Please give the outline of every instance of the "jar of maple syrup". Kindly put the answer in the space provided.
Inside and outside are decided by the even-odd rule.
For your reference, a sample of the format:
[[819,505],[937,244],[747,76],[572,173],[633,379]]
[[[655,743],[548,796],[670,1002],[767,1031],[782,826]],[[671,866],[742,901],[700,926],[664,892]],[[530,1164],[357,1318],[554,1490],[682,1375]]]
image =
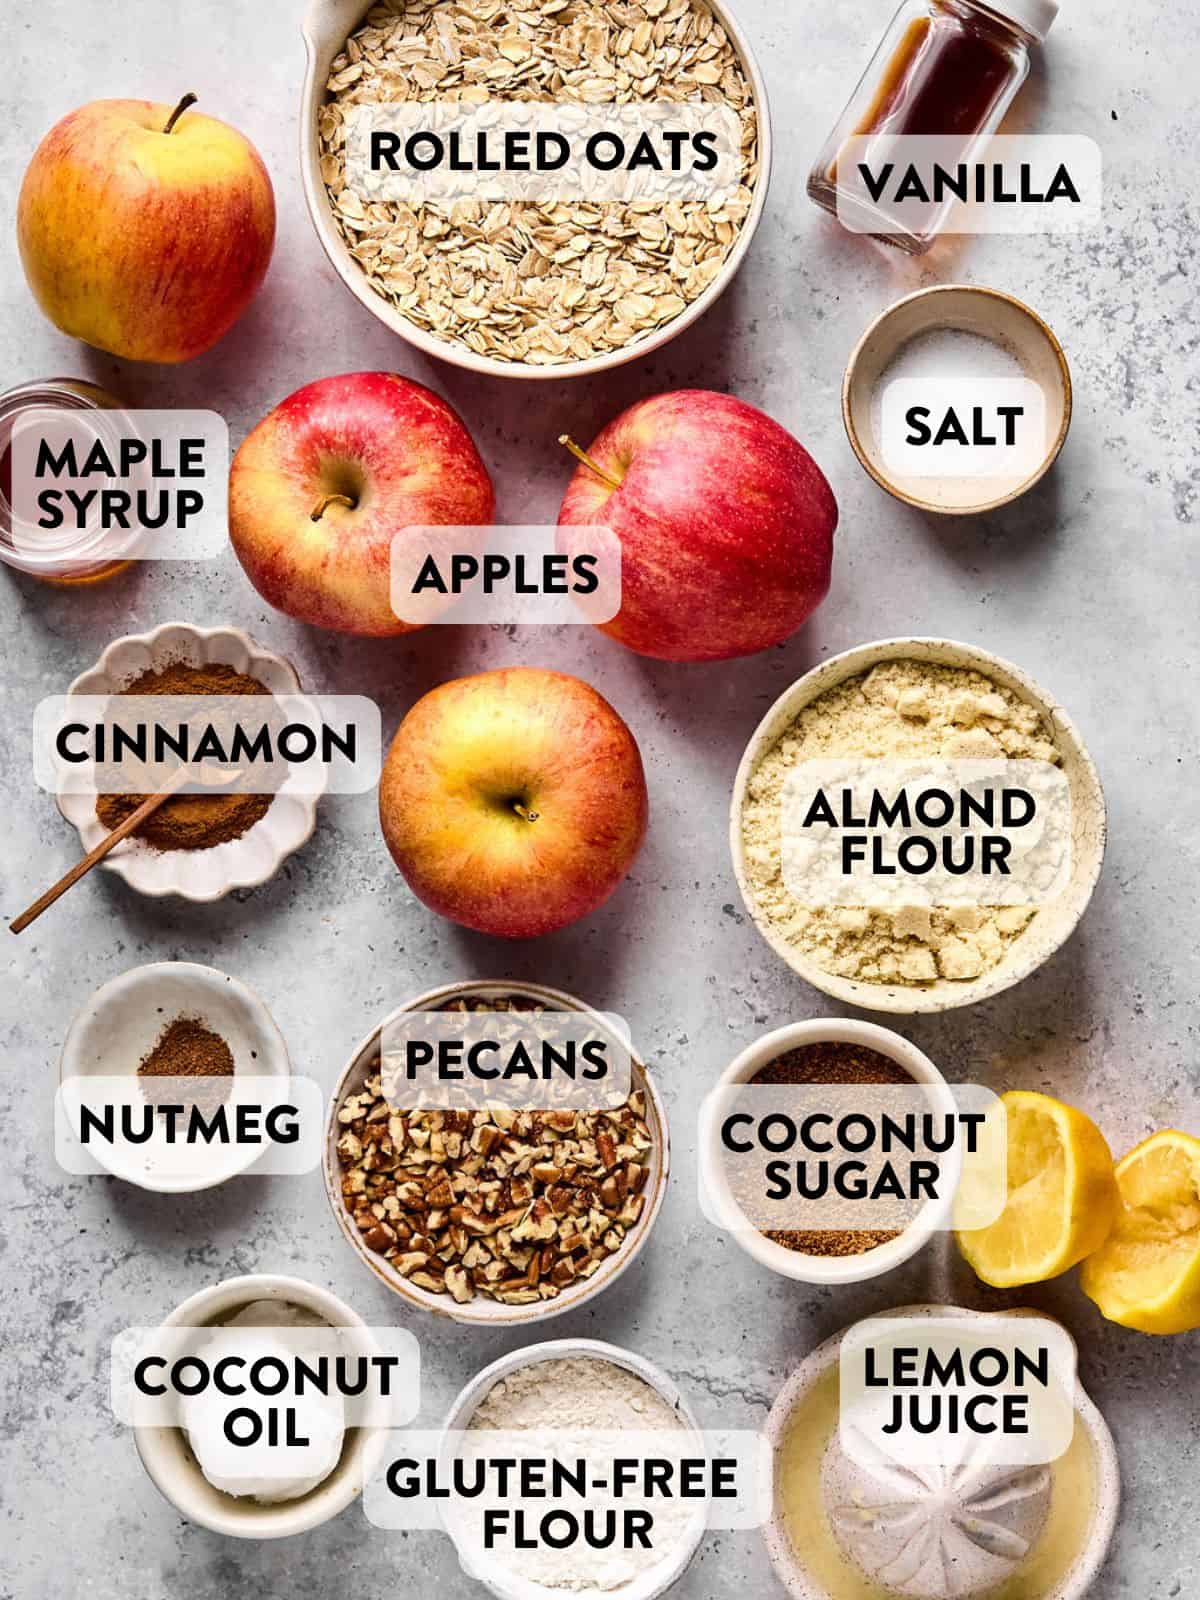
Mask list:
[[97,384],[75,378],[53,378],[27,383],[0,395],[0,561],[29,575],[58,584],[86,584],[110,577],[129,565],[132,537],[91,522],[84,529],[42,529],[20,519],[14,504],[13,433],[22,419],[63,411],[94,417],[96,437],[101,440],[112,430],[104,426],[104,419],[122,411],[122,403]]
[[844,219],[852,209],[854,231],[865,233],[917,255],[927,250],[952,209],[948,204],[924,217],[918,226],[887,214],[885,199],[874,212],[858,194],[839,187],[839,168],[848,140],[920,135],[944,138],[967,160],[974,144],[996,131],[1030,70],[1032,49],[1044,40],[1059,11],[1056,0],[904,0],[820,155],[808,180],[808,196],[829,213]]

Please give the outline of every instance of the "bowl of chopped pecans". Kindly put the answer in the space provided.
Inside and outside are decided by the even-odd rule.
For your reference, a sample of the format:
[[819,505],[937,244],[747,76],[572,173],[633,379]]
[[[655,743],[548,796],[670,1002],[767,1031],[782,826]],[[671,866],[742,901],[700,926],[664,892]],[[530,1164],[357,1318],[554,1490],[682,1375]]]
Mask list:
[[389,1288],[411,1304],[459,1322],[497,1326],[533,1324],[576,1308],[616,1281],[642,1251],[661,1208],[669,1167],[669,1140],[665,1108],[646,1066],[629,1050],[629,1098],[601,1109],[524,1110],[495,1104],[484,1110],[398,1108],[395,1093],[385,1093],[381,1059],[385,1032],[413,1013],[548,1015],[572,1014],[588,1020],[598,1037],[613,1037],[613,1022],[564,992],[525,982],[473,981],[442,986],[418,996],[377,1025],[357,1047],[331,1096],[324,1163],[325,1188],[338,1225],[356,1254]]
[[[427,354],[493,377],[556,378],[602,372],[656,350],[696,321],[722,294],[741,266],[764,210],[771,165],[771,130],[765,82],[742,29],[719,0],[626,0],[603,6],[553,0],[539,6],[508,8],[497,0],[313,0],[303,28],[308,60],[301,105],[301,167],[307,207],[327,257],[352,294],[385,325]],[[612,105],[633,117],[639,104],[670,102],[732,112],[740,129],[736,179],[706,199],[413,201],[366,199],[347,177],[347,123],[358,106],[447,102],[475,106],[517,101]]]

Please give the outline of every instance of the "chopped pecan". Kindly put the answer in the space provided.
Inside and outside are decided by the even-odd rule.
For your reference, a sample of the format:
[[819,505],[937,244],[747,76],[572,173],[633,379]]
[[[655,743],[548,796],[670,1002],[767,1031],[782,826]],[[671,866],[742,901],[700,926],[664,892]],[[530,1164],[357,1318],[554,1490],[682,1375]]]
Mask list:
[[475,1290],[466,1272],[460,1267],[451,1266],[446,1269],[444,1281],[446,1288],[457,1303],[464,1304],[474,1298]]
[[382,1221],[378,1221],[370,1230],[364,1233],[363,1240],[367,1248],[378,1253],[385,1253],[396,1240],[396,1234],[393,1228]]

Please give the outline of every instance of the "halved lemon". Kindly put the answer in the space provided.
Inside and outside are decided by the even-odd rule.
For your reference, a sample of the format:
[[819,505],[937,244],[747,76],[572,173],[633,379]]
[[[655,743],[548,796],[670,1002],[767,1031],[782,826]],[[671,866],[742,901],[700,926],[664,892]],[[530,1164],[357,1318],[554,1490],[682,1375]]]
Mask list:
[[[990,1226],[957,1233],[960,1250],[979,1278],[993,1287],[1008,1288],[1040,1282],[1062,1274],[1102,1245],[1119,1212],[1120,1202],[1111,1151],[1100,1130],[1084,1113],[1049,1096],[1027,1091],[1012,1091],[1003,1095],[993,1115],[1004,1115],[1007,1128],[1007,1197],[1003,1212]],[[964,1162],[964,1189],[972,1186],[971,1156]]]
[[1115,1171],[1123,1204],[1110,1237],[1082,1266],[1081,1286],[1108,1320],[1146,1333],[1163,1335],[1185,1332],[1200,1327],[1200,1138],[1167,1129],[1151,1136],[1123,1158]]

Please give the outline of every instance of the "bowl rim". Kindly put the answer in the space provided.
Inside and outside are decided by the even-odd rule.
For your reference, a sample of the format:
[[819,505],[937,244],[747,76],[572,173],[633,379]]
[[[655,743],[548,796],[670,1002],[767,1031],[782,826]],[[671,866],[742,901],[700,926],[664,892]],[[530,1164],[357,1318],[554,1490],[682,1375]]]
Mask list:
[[[730,802],[729,841],[735,879],[744,905],[757,931],[784,962],[809,984],[845,1004],[892,1015],[938,1014],[991,998],[1023,981],[1062,948],[1080,923],[1100,878],[1107,842],[1107,809],[1100,777],[1082,736],[1060,703],[1021,668],[981,646],[934,636],[902,636],[865,642],[824,659],[795,681],[776,698],[753,730],[737,768]],[[825,971],[785,941],[762,917],[748,875],[741,820],[750,778],[785,726],[805,707],[826,691],[884,661],[908,659],[980,672],[1018,693],[1037,709],[1052,729],[1057,747],[1076,764],[1080,793],[1072,799],[1089,808],[1094,818],[1094,842],[1085,865],[1073,859],[1071,882],[1063,897],[1071,896],[1075,903],[1061,930],[1034,953],[1020,954],[1025,935],[1011,946],[1014,954],[977,978],[948,987],[942,978],[928,988],[896,986],[843,978]]]
[[[227,871],[226,877],[202,892],[197,888],[186,889],[173,883],[151,888],[136,880],[136,852],[113,851],[97,865],[123,879],[133,890],[149,899],[164,899],[173,896],[197,904],[215,903],[235,890],[261,887],[277,873],[284,861],[307,844],[315,831],[318,794],[289,793],[304,819],[301,832],[292,843],[276,851],[273,862],[257,873]],[[297,670],[289,658],[258,644],[247,632],[231,624],[205,628],[185,621],[170,621],[145,632],[121,635],[109,643],[93,665],[76,675],[66,690],[67,697],[96,692],[89,680],[114,676],[113,658],[124,648],[137,645],[151,652],[164,634],[183,633],[205,643],[219,638],[232,638],[253,661],[273,664],[290,683],[287,694],[304,694]],[[54,795],[59,814],[76,829],[83,850],[91,849],[108,832],[97,821],[93,828],[94,810],[75,816],[64,802],[81,796]]]
[[[707,0],[708,7],[737,50],[753,91],[758,124],[758,174],[750,208],[738,237],[715,280],[675,318],[647,336],[617,350],[583,360],[541,365],[482,356],[455,341],[440,339],[411,323],[370,286],[365,274],[349,256],[334,223],[323,182],[319,179],[316,125],[324,87],[317,79],[317,62],[329,31],[321,0],[312,0],[301,28],[306,50],[306,68],[301,91],[299,149],[302,188],[309,217],[330,265],[357,300],[394,333],[427,356],[480,375],[531,381],[582,378],[613,370],[655,352],[695,323],[724,293],[742,265],[764,214],[773,161],[773,132],[767,84],[748,38],[726,0]],[[362,1],[360,21],[369,8],[369,0]]]
[[[965,283],[934,284],[907,294],[883,309],[873,318],[857,342],[849,358],[843,377],[841,398],[842,416],[847,438],[861,466],[880,488],[896,499],[925,513],[950,517],[974,516],[993,512],[1023,497],[1045,477],[1060,455],[1070,429],[1073,412],[1073,384],[1070,368],[1063,346],[1047,322],[1025,302],[1010,293],[985,286]],[[966,294],[1005,303],[1024,315],[1041,334],[1054,356],[1062,383],[1063,415],[1057,435],[1037,469],[1006,494],[965,506],[949,506],[906,493],[874,465],[853,420],[852,395],[860,361],[873,336],[904,308],[920,300],[950,294]]]
[[[68,1061],[80,1051],[84,1030],[98,1021],[104,1007],[124,1004],[130,993],[159,975],[186,976],[202,992],[218,986],[236,993],[255,1017],[270,1048],[263,1076],[291,1080],[292,1068],[286,1042],[264,999],[243,981],[216,968],[190,961],[163,960],[144,964],[124,971],[97,987],[71,1019],[59,1057],[59,1087],[70,1078],[89,1074],[68,1072]],[[114,1178],[150,1192],[169,1194],[201,1193],[250,1172],[266,1151],[248,1146],[244,1151],[234,1151],[238,1159],[210,1178],[195,1182],[165,1182],[139,1178],[113,1168],[106,1145],[92,1146],[92,1155]]]
[[[229,1495],[231,1510],[219,1512],[184,1505],[174,1490],[194,1472],[202,1476],[198,1465],[181,1471],[173,1461],[162,1436],[179,1432],[179,1428],[136,1426],[131,1429],[140,1462],[155,1487],[182,1517],[215,1533],[238,1538],[266,1540],[293,1536],[321,1525],[340,1514],[356,1498],[383,1456],[390,1429],[362,1426],[347,1429],[348,1441],[332,1474],[338,1481],[327,1489],[328,1478],[297,1500],[272,1503],[242,1502]],[[323,1286],[287,1274],[251,1273],[226,1278],[192,1293],[159,1324],[162,1328],[191,1325],[260,1299],[274,1299],[310,1310],[334,1327],[353,1327],[372,1343],[370,1328],[350,1306]]]
[[[1076,1377],[1075,1411],[1086,1429],[1097,1458],[1097,1500],[1093,1542],[1083,1550],[1060,1590],[1047,1600],[1083,1600],[1108,1556],[1121,1502],[1120,1468],[1115,1442],[1106,1419]],[[790,1374],[769,1410],[762,1432],[778,1467],[780,1445],[796,1408],[838,1358],[844,1336],[863,1321],[906,1316],[978,1318],[997,1314],[950,1304],[920,1302],[878,1312],[850,1323],[817,1345]],[[776,1576],[794,1600],[830,1600],[825,1591],[818,1588],[798,1562],[773,1485],[771,1515],[762,1531],[769,1559]],[[1075,1340],[1059,1319],[1030,1306],[1003,1314],[1042,1317],[1058,1323]]]
[[[476,1410],[497,1382],[520,1368],[555,1360],[595,1359],[619,1366],[645,1381],[701,1440],[705,1435],[688,1399],[670,1375],[642,1355],[606,1341],[584,1338],[564,1338],[540,1341],[512,1351],[490,1362],[463,1386],[448,1411],[441,1430],[445,1441],[451,1433],[465,1430]],[[688,1538],[660,1581],[639,1595],[639,1600],[653,1600],[670,1588],[686,1573],[708,1533],[703,1521]],[[529,1600],[552,1592],[530,1582],[520,1593],[482,1575],[484,1585],[499,1600]],[[586,1600],[594,1600],[599,1591],[585,1591]]]
[[[724,1069],[701,1107],[698,1159],[700,1179],[717,1207],[723,1204],[729,1192],[721,1174],[714,1097],[717,1091],[745,1082],[782,1053],[799,1045],[828,1042],[858,1044],[877,1051],[909,1073],[915,1083],[942,1089],[949,1095],[951,1087],[936,1064],[916,1045],[897,1032],[873,1022],[844,1017],[817,1017],[789,1023],[763,1034],[746,1046]],[[961,1163],[960,1150],[949,1164],[950,1185],[944,1199],[922,1207],[916,1218],[896,1238],[861,1255],[844,1257],[812,1256],[789,1250],[757,1231],[741,1229],[729,1233],[735,1244],[760,1265],[789,1280],[821,1286],[860,1283],[882,1276],[910,1260],[928,1244],[948,1220]]]
[[540,983],[515,979],[473,979],[445,983],[427,990],[389,1012],[360,1039],[339,1074],[327,1104],[321,1169],[326,1198],[340,1231],[358,1258],[386,1288],[412,1307],[462,1325],[497,1329],[533,1326],[579,1308],[616,1282],[641,1254],[661,1213],[670,1174],[670,1131],[665,1104],[651,1072],[634,1048],[631,1052],[634,1087],[640,1087],[645,1096],[647,1116],[656,1144],[658,1169],[653,1191],[637,1223],[621,1248],[589,1278],[567,1287],[557,1298],[532,1305],[506,1306],[481,1295],[461,1306],[448,1295],[436,1295],[408,1282],[365,1246],[340,1191],[340,1166],[336,1146],[340,1131],[338,1113],[352,1082],[378,1047],[383,1029],[395,1018],[463,996],[519,994],[548,1004],[551,1008],[574,1011],[603,1019],[595,1008],[564,991]]

